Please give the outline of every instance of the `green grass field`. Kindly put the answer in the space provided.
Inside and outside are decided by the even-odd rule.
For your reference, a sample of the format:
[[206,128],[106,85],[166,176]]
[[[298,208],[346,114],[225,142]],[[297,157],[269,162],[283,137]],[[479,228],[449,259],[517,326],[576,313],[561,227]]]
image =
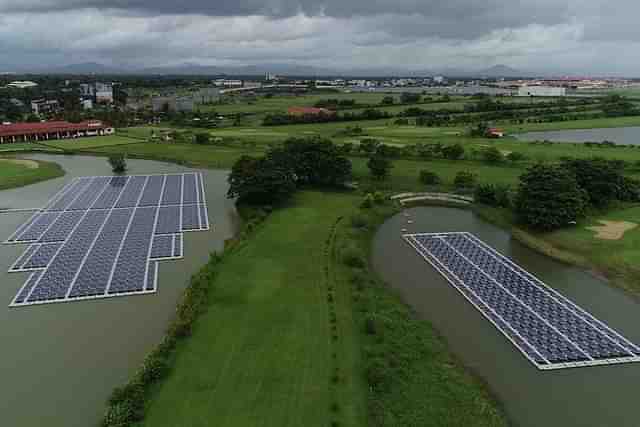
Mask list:
[[[348,272],[332,250],[326,251],[327,240],[337,219],[355,211],[359,198],[346,194],[306,192],[296,196],[290,206],[276,211],[243,243],[222,260],[212,286],[207,310],[196,322],[193,335],[179,346],[169,377],[158,388],[150,401],[143,426],[290,427],[368,426],[367,391],[361,357],[363,330],[355,312]],[[413,420],[408,426],[451,425],[502,426],[504,421],[481,384],[453,362],[443,342],[426,322],[405,319],[409,312],[395,296],[379,288],[375,297],[380,310],[397,326],[384,335],[390,346],[401,341],[412,347],[393,349],[411,369],[409,382],[399,378],[391,383],[397,395],[388,403],[396,410],[404,410],[398,419]],[[338,246],[349,231],[349,227],[339,226]],[[332,329],[330,303],[337,315],[336,330]],[[332,300],[327,297],[328,283],[335,287]],[[335,279],[326,282],[325,266]],[[416,350],[431,357],[415,357]]]
[[65,172],[58,164],[49,162],[37,161],[38,168],[31,168],[25,165],[16,163],[10,158],[0,158],[0,190],[25,186],[46,180],[63,176]]
[[122,145],[140,143],[140,140],[129,138],[125,136],[114,135],[110,136],[91,137],[74,139],[43,141],[41,144],[52,148],[58,148],[66,150],[71,149],[91,149],[101,147],[117,145]]

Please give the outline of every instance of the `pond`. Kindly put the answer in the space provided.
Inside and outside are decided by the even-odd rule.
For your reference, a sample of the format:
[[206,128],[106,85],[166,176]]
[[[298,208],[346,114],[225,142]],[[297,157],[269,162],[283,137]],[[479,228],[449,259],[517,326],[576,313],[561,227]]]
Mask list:
[[[185,259],[160,263],[158,289],[156,294],[15,308],[7,307],[26,278],[26,274],[6,273],[10,266],[26,247],[0,245],[0,383],[0,424],[7,426],[86,427],[99,425],[108,396],[114,387],[124,384],[139,367],[146,354],[161,340],[190,277],[206,263],[210,252],[223,249],[225,241],[233,235],[237,219],[232,201],[226,199],[227,184],[225,171],[203,170],[211,227],[208,232],[184,233]],[[105,158],[74,156],[28,155],[33,159],[57,162],[67,171],[65,177],[17,189],[0,191],[0,209],[39,208],[75,176],[112,175]],[[129,174],[179,173],[193,170],[181,166],[145,160],[128,160]],[[3,242],[31,213],[0,213],[0,238]]]
[[523,133],[514,135],[518,140],[527,141],[545,141],[577,143],[610,141],[620,145],[640,145],[640,127],[622,127],[618,128],[602,128],[571,130],[549,131]]
[[402,239],[402,229],[406,228],[410,233],[460,231],[471,232],[581,306],[635,343],[640,343],[640,306],[636,301],[597,278],[579,269],[560,263],[527,248],[512,239],[508,233],[477,218],[471,211],[436,207],[421,207],[407,210],[413,223],[407,224],[407,218],[400,214],[390,219],[382,226],[374,239],[372,261],[376,270],[389,285],[397,289],[402,297],[421,317],[430,321],[443,336],[462,363],[485,380],[492,392],[502,405],[511,421],[518,426],[567,426],[596,427],[609,426],[624,427],[639,426],[637,389],[640,382],[640,363],[543,371],[537,369],[492,325]]

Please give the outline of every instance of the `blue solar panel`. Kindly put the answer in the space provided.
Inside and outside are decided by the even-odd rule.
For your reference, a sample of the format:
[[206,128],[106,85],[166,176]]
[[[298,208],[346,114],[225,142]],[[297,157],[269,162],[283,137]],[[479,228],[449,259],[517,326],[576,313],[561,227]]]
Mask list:
[[51,244],[45,244],[41,245],[29,259],[23,264],[22,269],[41,269],[47,267],[51,261],[62,245],[62,243],[53,243]]
[[563,296],[469,233],[439,233],[429,234],[405,235],[406,240],[515,345],[538,369],[549,369],[640,361],[640,348],[630,342]]
[[108,209],[112,208],[120,196],[126,185],[130,177],[114,177],[109,181],[108,186],[94,204],[92,208],[95,209]]
[[194,204],[198,202],[199,195],[198,194],[198,189],[196,185],[196,174],[185,174],[183,180],[184,178],[184,186],[183,201],[182,199],[183,204]]
[[72,202],[67,208],[67,210],[84,210],[89,209],[100,195],[105,188],[105,184],[110,180],[104,177],[99,177],[92,180],[90,185],[81,193],[79,197]]
[[16,306],[156,292],[158,262],[151,259],[166,260],[183,258],[183,231],[209,229],[200,174],[188,174],[110,177],[86,177],[74,179],[61,190],[39,211],[26,221],[5,243],[32,243],[11,267],[10,272],[32,272],[11,305]]
[[166,258],[171,258],[173,255],[173,242],[174,238],[173,235],[160,235],[154,237],[151,254],[151,259]]
[[198,216],[198,205],[186,205],[182,207],[182,230],[187,231],[196,230],[200,228]]
[[181,207],[176,205],[177,206],[169,206],[161,207],[159,211],[158,223],[156,230],[156,234],[172,234],[181,232],[180,221],[180,211]]
[[97,239],[78,275],[69,294],[70,297],[78,297],[105,294],[116,260],[119,248],[127,230],[134,211],[133,207],[128,209],[116,210],[112,211]]
[[139,198],[147,180],[147,176],[135,176],[130,178],[121,195],[115,206],[117,208],[125,208],[138,206],[137,205]]
[[71,186],[67,192],[53,204],[47,205],[47,210],[55,211],[59,211],[64,210],[79,196],[80,196],[91,182],[93,178],[89,177],[87,178],[81,178],[76,180]]
[[182,175],[167,175],[167,179],[162,197],[162,205],[168,205],[179,204],[181,203],[182,181]]
[[164,176],[151,176],[148,181],[139,204],[139,206],[157,206],[159,202],[161,195],[163,187],[164,180]]
[[183,243],[182,234],[177,234],[173,237],[175,237],[174,241],[173,256],[176,257],[182,257],[183,255]]
[[25,242],[34,241],[38,241],[47,230],[61,214],[60,212],[48,212],[40,215],[38,217],[32,224],[31,226],[27,228],[18,236],[16,240]]
[[85,211],[67,211],[60,214],[60,215],[52,225],[39,240],[42,242],[58,242],[65,241],[69,235],[83,217]]
[[50,267],[44,273],[28,298],[30,302],[45,300],[51,300],[62,299],[66,297],[66,293],[95,237],[108,215],[108,211],[89,211],[78,227],[66,242],[53,260]]
[[150,248],[157,208],[150,207],[148,208],[138,208],[135,213],[131,224],[129,232],[126,237],[119,257],[116,264],[115,272],[109,286],[108,293],[117,293],[141,291],[144,287],[146,266]]

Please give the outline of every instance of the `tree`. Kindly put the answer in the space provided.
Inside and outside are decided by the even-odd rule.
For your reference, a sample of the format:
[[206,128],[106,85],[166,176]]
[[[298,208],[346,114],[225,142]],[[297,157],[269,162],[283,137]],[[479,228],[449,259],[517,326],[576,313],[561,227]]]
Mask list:
[[516,215],[519,221],[529,227],[543,231],[549,231],[560,228],[584,216],[587,204],[587,193],[580,187],[574,173],[559,165],[552,165],[538,164],[528,169],[520,178],[520,185],[514,202]]
[[482,157],[487,163],[496,164],[502,162],[504,158],[503,154],[495,147],[490,147],[485,149],[481,153]]
[[621,191],[623,191],[624,183],[623,166],[616,162],[600,158],[594,158],[590,159],[566,159],[561,162],[561,166],[574,174],[579,186],[587,192],[589,205],[599,208],[605,208],[612,200],[622,200]]
[[196,144],[205,145],[210,143],[210,137],[209,133],[203,132],[196,134],[194,139]]
[[230,186],[227,196],[231,198],[237,198],[241,202],[252,204],[272,204],[284,201],[296,191],[295,176],[292,170],[281,164],[271,157],[267,156],[259,158],[248,156],[242,156],[234,165],[228,179]]
[[426,170],[421,170],[420,172],[419,179],[422,184],[429,185],[437,185],[441,183],[441,179],[440,178],[436,173]]
[[442,154],[444,158],[451,160],[456,160],[461,159],[464,155],[464,147],[460,144],[455,144],[442,147]]
[[395,100],[393,96],[386,96],[382,99],[381,104],[384,105],[390,105],[394,104]]
[[527,156],[521,153],[517,152],[511,152],[505,157],[507,157],[507,161],[508,160],[515,163],[521,161],[526,160]]
[[473,137],[486,137],[487,133],[489,129],[487,123],[481,122],[477,124],[477,126],[471,129],[470,134]]
[[456,188],[461,189],[466,189],[471,188],[476,184],[477,176],[471,172],[465,171],[461,171],[456,174],[454,180],[454,184]]
[[126,172],[127,167],[125,155],[121,153],[113,154],[108,157],[108,161],[112,169],[113,173],[120,174]]
[[403,92],[405,93],[402,93],[400,98],[400,102],[404,104],[416,103],[420,102],[422,96],[418,93]]
[[273,150],[272,155],[284,163],[295,172],[298,184],[317,186],[341,186],[351,179],[352,169],[352,164],[343,154],[341,148],[328,139],[314,138],[290,138],[284,142],[282,150]]
[[367,165],[373,178],[379,180],[384,180],[389,176],[391,168],[393,167],[391,160],[388,158],[383,156],[376,152],[368,161]]

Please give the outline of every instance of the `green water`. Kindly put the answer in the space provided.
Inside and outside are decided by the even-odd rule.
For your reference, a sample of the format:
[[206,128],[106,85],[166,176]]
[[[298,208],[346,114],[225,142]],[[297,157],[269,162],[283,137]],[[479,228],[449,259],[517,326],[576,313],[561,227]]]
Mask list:
[[[232,202],[226,199],[226,171],[204,171],[206,194],[212,228],[209,232],[184,233],[185,259],[178,261],[160,262],[158,292],[152,295],[110,298],[101,300],[52,304],[9,309],[8,305],[25,280],[26,274],[8,274],[7,270],[26,246],[0,245],[0,426],[15,427],[45,426],[50,427],[89,427],[98,425],[111,389],[127,381],[140,365],[145,355],[160,341],[169,322],[174,315],[176,305],[191,276],[207,261],[210,252],[222,249],[225,240],[232,236],[236,217]],[[57,162],[68,172],[65,177],[18,189],[0,192],[0,208],[23,208],[40,207],[72,178],[78,176],[111,174],[105,158],[67,156],[28,155],[32,158]],[[141,160],[128,160],[129,174],[184,172],[190,170],[180,166]],[[0,217],[0,240],[5,240],[31,214],[25,213],[2,213]]]
[[533,273],[635,343],[640,343],[640,305],[628,296],[589,274],[578,269],[560,263],[534,252],[511,239],[509,234],[477,218],[470,211],[435,207],[421,207],[407,210],[413,223],[408,225],[408,219],[402,215],[394,216],[382,226],[374,240],[372,260],[377,271],[390,285],[398,290],[405,301],[413,307],[419,316],[430,321],[440,332],[463,364],[483,378],[514,424],[520,426],[640,427],[640,363],[540,372],[499,332],[444,279],[419,256],[401,237],[403,228],[415,233],[424,232],[468,231],[473,233],[502,253],[511,257],[521,266]]

